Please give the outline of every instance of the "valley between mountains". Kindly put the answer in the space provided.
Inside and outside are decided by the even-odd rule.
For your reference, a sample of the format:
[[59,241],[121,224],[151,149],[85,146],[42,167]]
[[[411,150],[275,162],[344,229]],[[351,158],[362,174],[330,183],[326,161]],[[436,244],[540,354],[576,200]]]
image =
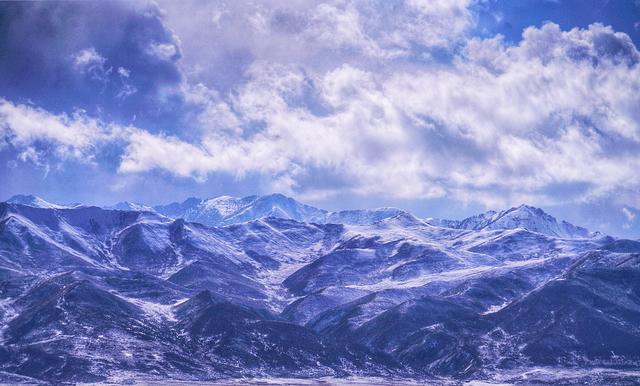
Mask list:
[[463,220],[421,219],[397,208],[332,212],[304,205],[284,195],[194,199],[156,207],[122,202],[112,207],[52,204],[34,196],[17,196],[0,205],[0,380],[9,383],[118,382],[135,379],[205,381],[244,377],[272,378],[373,377],[377,379],[411,379],[459,383],[469,380],[531,382],[522,374],[544,374],[542,381],[560,377],[600,382],[637,383],[640,366],[640,241],[614,238],[557,220],[540,209],[524,205],[498,212],[491,211]]

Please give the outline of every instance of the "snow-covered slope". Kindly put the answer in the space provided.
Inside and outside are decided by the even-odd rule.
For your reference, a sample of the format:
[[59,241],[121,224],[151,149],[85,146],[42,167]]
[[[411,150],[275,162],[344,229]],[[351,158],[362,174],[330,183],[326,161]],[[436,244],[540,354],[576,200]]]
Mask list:
[[123,201],[109,207],[105,207],[105,209],[112,209],[126,211],[147,211],[152,212],[155,210],[151,207],[143,204],[128,202],[130,201]]
[[[211,226],[221,226],[241,223],[269,217],[289,219],[301,222],[325,224],[329,223],[353,225],[367,225],[406,213],[400,209],[391,207],[372,209],[347,210],[332,212],[301,203],[292,198],[279,194],[241,197],[224,196],[208,199],[190,198],[181,203],[174,203],[152,207],[142,204],[125,201],[105,208],[128,211],[144,211],[155,212],[173,219],[181,218],[190,222],[196,222]],[[586,229],[564,221],[559,221],[541,209],[526,205],[522,205],[498,212],[489,211],[461,220],[453,220],[429,218],[424,221],[434,226],[456,229],[475,230],[493,230],[522,228],[549,236],[569,238],[600,237],[599,232],[591,233]],[[52,204],[36,196],[16,195],[6,202],[42,208],[60,209],[75,207]]]
[[181,203],[174,203],[154,207],[157,212],[172,218],[182,218],[188,221],[199,222],[206,225],[219,226],[240,223],[268,217],[290,219],[302,222],[317,223],[368,224],[397,215],[403,211],[396,208],[382,208],[370,210],[350,210],[335,212],[331,212],[300,203],[292,198],[279,194],[273,194],[262,196],[249,196],[240,198],[228,196],[222,196],[210,199],[204,199],[190,198]]
[[265,196],[250,196],[241,198],[226,196],[222,196],[210,199],[203,199],[191,198],[181,203],[157,206],[154,208],[157,212],[172,218],[182,218],[188,221],[199,222],[206,225],[224,225],[238,223],[269,217],[292,219],[299,221],[310,222],[322,219],[325,213],[324,211],[298,202],[281,194],[274,194]]
[[581,238],[599,236],[599,234],[593,234],[584,228],[576,226],[565,221],[559,221],[552,216],[546,213],[541,209],[526,205],[522,205],[498,212],[490,211],[461,220],[453,220],[429,219],[428,222],[433,225],[457,229],[476,230],[490,230],[523,228],[533,232],[539,233],[550,236],[569,238]]
[[393,217],[405,212],[401,209],[389,207],[380,208],[369,210],[348,210],[333,212],[328,212],[325,217],[324,222],[328,223],[347,224],[360,225],[369,224],[389,218]]
[[10,203],[32,206],[33,207],[43,208],[56,209],[69,208],[78,206],[78,204],[72,205],[62,205],[50,203],[39,197],[31,195],[15,195],[10,198],[5,202]]
[[[635,368],[640,362],[640,242],[609,237],[587,237],[533,207],[522,207],[477,216],[454,227],[436,226],[399,210],[341,212],[333,221],[330,213],[278,196],[194,200],[163,208],[164,215],[149,210],[49,207],[0,202],[0,382],[14,383],[20,376],[51,383],[120,382],[124,379],[204,381],[214,378],[270,376],[311,377],[358,375],[390,377],[452,378],[456,384],[474,376],[488,381],[503,373],[539,369],[606,369]],[[211,226],[178,218],[180,213],[214,218],[231,225]],[[284,217],[311,218],[320,215],[322,221],[306,222]],[[617,383],[604,377],[594,383]]]

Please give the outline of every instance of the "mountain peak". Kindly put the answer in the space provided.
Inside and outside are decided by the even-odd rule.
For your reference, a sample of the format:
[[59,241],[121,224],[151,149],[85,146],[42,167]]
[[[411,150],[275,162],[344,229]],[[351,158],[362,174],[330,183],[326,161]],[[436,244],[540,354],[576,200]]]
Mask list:
[[285,194],[279,193],[271,193],[261,196],[260,197],[260,198],[272,200],[294,200],[293,198],[283,195]]
[[591,235],[587,229],[579,227],[565,221],[560,221],[540,208],[524,204],[495,214],[490,221],[483,225],[482,229],[511,229],[519,227],[534,232],[543,234],[548,236],[570,238],[590,237]]
[[516,207],[513,207],[506,211],[524,211],[538,215],[543,216],[550,216],[550,215],[546,213],[543,209],[529,205],[525,204],[522,204]]
[[442,226],[451,228],[473,230],[493,230],[522,228],[530,231],[554,237],[575,238],[582,238],[591,237],[592,235],[587,229],[577,226],[565,221],[560,221],[540,208],[525,204],[498,212],[494,211],[490,211],[466,218],[460,221],[454,220],[443,220],[433,219],[428,222],[433,225]]
[[51,203],[39,197],[32,195],[26,195],[18,194],[20,195],[15,195],[5,201],[8,203],[17,204],[35,207],[42,208],[46,208],[57,209],[64,208],[64,206]]
[[397,208],[387,207],[368,210],[346,210],[332,212],[301,203],[295,199],[280,193],[272,193],[260,196],[254,195],[243,197],[236,197],[225,195],[207,199],[190,198],[181,203],[175,203],[159,206],[152,208],[157,212],[171,218],[182,218],[191,222],[199,222],[206,225],[217,226],[247,222],[267,217],[281,218],[310,223],[365,224],[369,224],[406,212]]
[[404,211],[401,211],[395,215],[391,217],[385,218],[379,221],[379,223],[392,224],[406,227],[409,226],[418,226],[425,225],[425,222],[412,214]]
[[122,201],[108,208],[109,209],[121,210],[126,211],[147,211],[154,212],[153,208],[150,207],[142,204],[130,202],[131,201]]

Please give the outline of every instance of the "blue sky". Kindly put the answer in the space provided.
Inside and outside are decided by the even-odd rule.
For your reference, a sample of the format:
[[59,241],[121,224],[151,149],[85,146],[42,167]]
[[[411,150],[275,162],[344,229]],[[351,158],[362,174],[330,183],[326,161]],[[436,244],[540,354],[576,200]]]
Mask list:
[[0,198],[27,192],[53,201],[105,204],[126,200],[155,204],[195,197],[281,192],[328,209],[398,206],[422,216],[459,218],[489,209],[500,209],[524,203],[538,206],[563,219],[616,235],[640,238],[640,52],[640,1],[494,1],[486,0],[315,2],[301,1],[255,2],[90,2],[0,3]]

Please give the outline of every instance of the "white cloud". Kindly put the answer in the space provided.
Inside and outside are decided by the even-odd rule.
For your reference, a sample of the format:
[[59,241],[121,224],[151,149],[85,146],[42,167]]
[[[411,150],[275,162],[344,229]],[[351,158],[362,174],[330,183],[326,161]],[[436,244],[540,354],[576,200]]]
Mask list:
[[163,169],[171,171],[174,175],[185,177],[200,177],[200,172],[212,170],[214,159],[198,147],[181,141],[173,137],[152,134],[142,130],[132,130],[128,138],[128,145],[119,168],[120,171],[133,173],[147,171],[153,169]]
[[[624,186],[640,186],[636,170],[640,162],[638,151],[616,152],[616,141],[638,148],[640,135],[638,111],[640,84],[637,52],[626,36],[599,25],[563,32],[556,25],[548,24],[538,29],[529,28],[518,46],[505,46],[501,39],[472,40],[451,67],[412,69],[385,75],[346,65],[316,75],[296,66],[257,61],[246,73],[250,80],[239,89],[229,104],[216,102],[206,119],[213,120],[218,107],[237,130],[225,131],[218,128],[204,138],[202,146],[213,160],[193,165],[199,176],[210,171],[227,171],[240,174],[252,171],[271,173],[280,185],[310,193],[314,190],[334,190],[336,186],[310,182],[310,173],[317,173],[352,192],[409,198],[453,195],[464,200],[471,196],[493,205],[496,201],[558,202],[564,195],[546,192],[547,187],[559,184],[586,184],[582,199]],[[328,111],[317,115],[309,105],[314,99]],[[129,162],[137,162],[133,152]]]
[[185,85],[182,94],[188,104],[197,107],[197,112],[194,118],[195,124],[199,127],[202,132],[209,133],[217,131],[230,131],[235,134],[239,135],[243,132],[240,126],[240,121],[237,115],[232,111],[230,106],[220,97],[219,93],[206,87],[202,84],[197,84],[193,86]]
[[563,32],[556,25],[548,24],[539,29],[528,28],[519,46],[505,48],[500,39],[474,40],[467,46],[466,56],[458,59],[454,67],[436,71],[431,70],[400,74],[386,81],[386,95],[395,100],[403,100],[396,106],[417,122],[438,125],[437,135],[451,138],[452,151],[475,153],[475,161],[467,159],[453,160],[445,166],[449,174],[447,185],[471,191],[493,187],[509,191],[515,197],[527,192],[541,191],[530,202],[545,200],[543,190],[551,184],[587,183],[592,186],[588,194],[609,191],[615,187],[638,186],[640,181],[636,172],[640,159],[637,151],[617,152],[615,142],[623,142],[638,149],[640,136],[640,118],[636,106],[640,105],[640,69],[637,63],[638,53],[625,34],[614,33],[609,27],[593,25],[588,29]]
[[353,3],[347,4],[336,4],[322,3],[313,9],[308,17],[309,23],[309,27],[303,30],[302,34],[304,40],[315,42],[320,47],[325,47],[336,50],[343,49],[351,49],[360,50],[365,56],[379,57],[383,57],[395,54],[396,53],[386,51],[371,37],[367,33],[364,29],[360,12]]
[[17,146],[25,149],[29,155],[28,159],[33,159],[35,149],[31,146],[38,142],[48,142],[53,144],[59,157],[91,158],[96,144],[114,137],[117,127],[102,124],[96,120],[85,116],[81,111],[71,115],[63,114],[56,115],[39,108],[27,105],[15,104],[0,98],[0,131],[5,139],[7,139]]
[[287,64],[296,63],[312,69],[327,69],[346,62],[376,65],[387,60],[410,57],[416,48],[428,56],[428,50],[453,47],[475,23],[470,7],[473,0],[403,1],[371,1],[351,2],[336,0],[318,2],[307,0],[291,1],[277,0],[268,2],[223,1],[206,3],[191,1],[178,2],[161,1],[161,6],[166,10],[167,24],[181,39],[181,51],[185,54],[180,64],[192,81],[219,84],[226,84],[237,81],[241,75],[238,70],[256,59]]
[[377,58],[389,58],[410,55],[414,45],[426,48],[445,47],[462,37],[465,31],[473,25],[473,18],[469,9],[471,0],[409,0],[400,2],[375,1],[371,2],[345,2],[339,1],[322,3],[313,8],[304,18],[307,22],[302,34],[306,41],[315,41],[322,47],[337,49],[357,49],[366,56]]
[[463,36],[465,31],[473,25],[473,18],[469,9],[472,0],[408,0],[399,13],[393,14],[392,25],[397,27],[384,32],[384,37],[387,41],[409,50],[412,43],[420,44],[426,47],[444,47]]
[[[507,46],[500,37],[470,40],[450,66],[401,66],[386,72],[346,63],[324,69],[310,68],[294,60],[254,60],[242,75],[245,80],[224,96],[201,84],[184,87],[183,94],[196,111],[193,123],[200,128],[198,139],[187,142],[174,136],[153,134],[141,129],[104,127],[85,117],[52,116],[32,107],[0,104],[0,117],[17,141],[27,146],[38,136],[82,152],[105,137],[125,143],[125,152],[118,170],[123,173],[138,173],[159,169],[181,176],[203,180],[211,173],[228,173],[240,177],[256,173],[270,177],[273,189],[317,198],[344,192],[401,198],[450,197],[497,206],[523,202],[542,205],[589,198],[619,190],[640,189],[640,79],[640,56],[628,37],[596,23],[586,29],[561,30],[557,25],[547,24],[539,28],[527,28],[519,45]],[[304,29],[314,31],[313,42],[339,49],[360,49],[370,53],[395,52],[421,38],[424,45],[449,44],[434,26],[430,36],[418,24],[372,36],[362,15],[367,12],[350,4],[334,3],[313,8],[320,16]],[[454,35],[468,26],[467,3],[407,2],[416,15],[404,14],[430,25],[429,18],[454,18],[460,24],[451,26]],[[273,13],[263,10],[260,33],[271,33]],[[302,36],[294,16],[286,26]],[[323,33],[336,30],[336,40],[326,42]],[[234,17],[231,9],[219,23]],[[48,122],[52,125],[35,125],[32,121]],[[25,124],[20,116],[33,115]],[[8,114],[18,108],[25,112]],[[305,8],[291,11],[304,14]]]

